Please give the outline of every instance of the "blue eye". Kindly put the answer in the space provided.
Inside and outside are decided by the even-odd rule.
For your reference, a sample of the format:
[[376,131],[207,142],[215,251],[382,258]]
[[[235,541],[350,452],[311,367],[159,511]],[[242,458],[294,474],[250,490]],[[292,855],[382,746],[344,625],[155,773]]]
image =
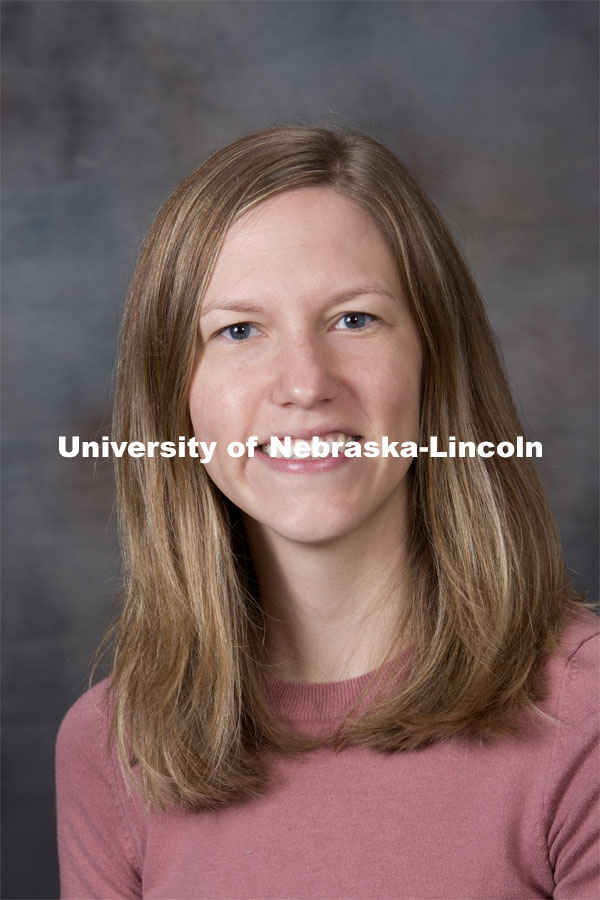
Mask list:
[[250,337],[254,327],[251,323],[241,322],[227,327],[219,333],[231,340],[238,341],[243,341]]
[[358,330],[363,328],[376,318],[370,314],[357,312],[353,313],[346,314],[339,320],[336,326],[342,330]]

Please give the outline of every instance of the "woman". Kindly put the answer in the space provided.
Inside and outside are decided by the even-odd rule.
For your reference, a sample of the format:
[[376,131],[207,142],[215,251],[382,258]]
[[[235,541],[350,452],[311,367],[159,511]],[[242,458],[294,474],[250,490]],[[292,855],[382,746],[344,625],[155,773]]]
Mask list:
[[[529,458],[366,455],[368,446],[425,446],[431,437],[498,444],[522,433],[477,290],[439,214],[391,152],[361,134],[281,125],[244,137],[216,152],[179,186],[160,211],[143,245],[127,302],[119,357],[114,438],[147,442],[193,437],[216,447],[210,461],[155,456],[119,459],[116,471],[127,586],[115,631],[112,675],[74,704],[62,726],[56,751],[62,896],[186,898],[589,898],[598,896],[596,782],[598,620],[568,586],[555,528]],[[297,440],[320,439],[309,459]],[[296,454],[282,455],[286,437]],[[234,441],[244,454],[228,454]]]

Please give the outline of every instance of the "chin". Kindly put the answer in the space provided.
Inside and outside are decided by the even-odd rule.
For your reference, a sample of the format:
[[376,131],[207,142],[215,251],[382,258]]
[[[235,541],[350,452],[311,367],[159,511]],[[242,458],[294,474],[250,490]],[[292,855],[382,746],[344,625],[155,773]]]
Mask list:
[[256,520],[258,526],[264,528],[286,540],[309,545],[323,545],[339,539],[356,530],[359,524],[355,519],[351,521],[346,517],[324,517],[322,509],[319,514],[308,516],[284,516],[270,521]]

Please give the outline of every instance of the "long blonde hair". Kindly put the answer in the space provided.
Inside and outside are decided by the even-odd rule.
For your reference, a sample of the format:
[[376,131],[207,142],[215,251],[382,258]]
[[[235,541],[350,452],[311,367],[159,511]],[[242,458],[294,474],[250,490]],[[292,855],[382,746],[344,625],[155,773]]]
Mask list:
[[[384,750],[411,750],[458,733],[491,740],[516,730],[515,714],[542,698],[537,676],[543,656],[554,651],[567,613],[585,605],[568,586],[557,532],[533,464],[526,458],[463,458],[444,465],[420,455],[411,468],[412,516],[408,551],[413,582],[410,609],[399,615],[394,650],[410,641],[411,663],[393,692],[377,696],[359,715],[354,708],[335,732],[318,739],[297,734],[277,720],[263,697],[261,657],[265,633],[259,598],[253,589],[244,536],[235,512],[200,467],[184,459],[122,457],[115,465],[125,584],[120,614],[109,634],[115,646],[110,687],[113,707],[112,730],[124,772],[139,786],[150,807],[213,808],[260,794],[269,779],[266,752],[291,755],[326,742],[338,749],[353,744]],[[277,125],[243,137],[215,152],[173,192],[155,218],[143,245],[128,295],[121,333],[113,433],[115,440],[160,441],[193,436],[188,405],[201,303],[226,231],[245,211],[277,193],[305,186],[326,185],[368,210],[390,244],[421,337],[424,356],[421,433],[497,443],[523,434],[478,291],[440,215],[398,159],[379,142],[356,132],[298,125]]]

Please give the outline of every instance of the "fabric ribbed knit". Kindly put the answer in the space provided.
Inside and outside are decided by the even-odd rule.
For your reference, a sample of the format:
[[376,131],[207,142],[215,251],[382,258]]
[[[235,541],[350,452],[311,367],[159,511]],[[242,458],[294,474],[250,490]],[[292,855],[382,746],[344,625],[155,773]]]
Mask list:
[[[324,747],[292,760],[273,757],[273,783],[259,799],[196,814],[175,810],[160,815],[146,814],[139,796],[127,793],[115,756],[106,757],[106,681],[99,684],[77,701],[65,717],[57,741],[58,833],[62,898],[127,898],[260,900],[339,900],[523,900],[527,898],[600,899],[600,755],[600,624],[597,617],[586,611],[573,615],[563,635],[560,653],[547,660],[542,671],[547,697],[538,706],[564,724],[560,727],[541,717],[524,716],[521,734],[486,744],[455,737],[416,751],[387,753],[352,747],[337,753]],[[301,730],[313,731],[339,720],[366,685],[371,673],[341,682],[301,684],[265,679],[265,693],[274,711]]]

